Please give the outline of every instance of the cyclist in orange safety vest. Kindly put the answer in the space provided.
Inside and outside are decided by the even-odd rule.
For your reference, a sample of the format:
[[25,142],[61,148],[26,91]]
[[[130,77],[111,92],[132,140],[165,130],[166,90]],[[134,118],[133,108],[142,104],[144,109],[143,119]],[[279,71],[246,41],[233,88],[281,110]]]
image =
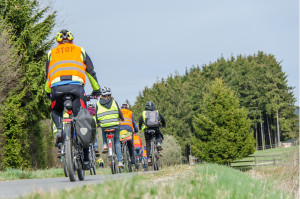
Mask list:
[[[123,115],[124,119],[124,121],[121,121],[120,124],[120,131],[125,130],[130,131],[128,132],[134,133],[138,132],[138,128],[135,122],[132,111],[129,110],[129,106],[127,103],[123,103],[121,107],[121,111]],[[131,138],[131,140],[127,140],[127,144],[129,149],[129,151],[131,158],[131,164],[135,164],[135,157],[133,141]]]
[[[86,108],[86,100],[84,88],[86,76],[89,78],[93,91],[92,96],[100,95],[100,87],[97,80],[93,65],[90,58],[82,47],[77,46],[73,44],[73,34],[68,30],[62,30],[57,33],[56,40],[59,45],[55,48],[51,49],[48,53],[46,65],[46,80],[45,89],[47,96],[51,101],[52,117],[57,129],[56,138],[56,146],[60,147],[62,140],[61,141],[63,124],[62,122],[64,106],[64,101],[63,99],[64,95],[68,94],[73,96],[73,100],[72,102],[73,106],[72,110],[75,117],[76,117],[81,107]],[[88,148],[84,148],[84,163],[83,168],[88,171],[89,168],[89,163]]]
[[139,136],[135,134],[133,136],[133,142],[135,151],[135,155],[136,157],[138,153],[139,155],[141,148],[142,150],[142,141],[140,137],[141,136]]

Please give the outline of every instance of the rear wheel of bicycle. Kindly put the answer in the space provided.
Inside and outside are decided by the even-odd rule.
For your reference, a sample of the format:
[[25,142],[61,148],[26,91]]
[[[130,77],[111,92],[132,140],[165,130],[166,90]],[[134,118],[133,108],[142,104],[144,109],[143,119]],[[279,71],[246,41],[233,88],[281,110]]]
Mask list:
[[65,140],[65,153],[66,165],[69,178],[71,182],[72,182],[76,181],[75,174],[74,164],[73,160],[74,162],[74,157],[72,147],[71,140],[67,140],[66,142]]
[[155,145],[153,141],[151,143],[151,158],[152,170],[154,170],[154,171],[158,169],[156,169],[156,165],[155,150]]
[[93,174],[96,175],[96,166],[94,164],[93,169]]
[[68,177],[67,169],[66,164],[66,159],[64,155],[62,158],[63,167],[64,169],[64,173],[65,177]]
[[129,172],[132,172],[132,167],[130,154],[128,148],[128,144],[127,147],[125,148],[127,148],[126,152],[127,156],[126,154],[127,157],[128,169]]
[[116,174],[116,165],[115,160],[113,156],[110,157],[110,162],[111,170],[112,174]]
[[82,165],[80,161],[78,161],[78,170],[77,168],[78,179],[81,181],[83,181],[85,177],[85,170],[82,169]]

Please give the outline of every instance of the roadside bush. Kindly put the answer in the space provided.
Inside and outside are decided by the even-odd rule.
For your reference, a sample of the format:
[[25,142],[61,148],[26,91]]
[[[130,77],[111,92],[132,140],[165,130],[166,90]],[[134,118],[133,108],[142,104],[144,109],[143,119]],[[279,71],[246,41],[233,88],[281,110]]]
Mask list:
[[162,152],[163,156],[161,159],[161,163],[164,165],[170,166],[171,165],[180,164],[181,162],[181,148],[179,143],[175,138],[174,136],[168,135],[164,135],[163,147],[163,151]]

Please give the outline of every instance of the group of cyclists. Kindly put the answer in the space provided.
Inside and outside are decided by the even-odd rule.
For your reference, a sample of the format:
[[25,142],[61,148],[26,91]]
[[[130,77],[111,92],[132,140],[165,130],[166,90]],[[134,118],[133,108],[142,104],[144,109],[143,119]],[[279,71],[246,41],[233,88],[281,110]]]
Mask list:
[[[149,160],[145,163],[151,166],[151,158],[149,158],[151,146],[151,136],[147,132],[154,129],[158,151],[162,150],[162,144],[163,136],[160,130],[160,126],[164,127],[166,124],[164,117],[156,110],[154,103],[150,101],[145,104],[145,109],[139,119],[138,127],[127,103],[122,104],[120,109],[118,104],[114,99],[110,88],[106,86],[100,88],[96,75],[93,64],[90,58],[83,48],[73,44],[74,35],[68,30],[62,30],[57,33],[56,38],[58,46],[50,50],[47,57],[46,68],[46,78],[45,89],[47,96],[51,101],[52,119],[54,123],[53,129],[56,134],[56,140],[55,145],[59,150],[62,145],[63,122],[64,114],[64,101],[63,97],[66,95],[71,95],[73,104],[72,109],[75,118],[81,109],[87,109],[94,118],[96,123],[102,129],[103,147],[102,153],[106,154],[108,148],[106,134],[105,130],[110,129],[114,129],[114,137],[115,149],[119,168],[124,167],[122,159],[121,146],[120,138],[129,137],[127,144],[131,159],[131,164],[136,165],[136,156]],[[86,82],[87,75],[93,89],[91,96],[98,100],[94,103],[87,99],[84,89]],[[89,148],[83,148],[83,170],[90,170]],[[141,139],[137,134],[139,130],[144,133],[146,144],[143,148]],[[95,139],[94,146],[96,157],[100,156],[97,139]],[[104,162],[101,162],[104,167]]]

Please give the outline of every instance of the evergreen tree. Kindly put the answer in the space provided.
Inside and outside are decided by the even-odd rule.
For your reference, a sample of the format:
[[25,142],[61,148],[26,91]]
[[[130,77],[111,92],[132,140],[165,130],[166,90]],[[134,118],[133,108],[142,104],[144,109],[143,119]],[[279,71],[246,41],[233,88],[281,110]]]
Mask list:
[[[3,168],[11,167],[20,168],[27,168],[32,166],[33,161],[31,158],[30,149],[35,148],[35,153],[45,153],[44,146],[41,142],[41,133],[38,122],[47,117],[49,108],[49,103],[42,92],[44,83],[45,73],[45,69],[46,53],[50,48],[54,40],[47,40],[54,25],[55,13],[48,14],[49,8],[39,9],[39,5],[37,0],[19,0],[13,1],[5,0],[0,2],[0,16],[11,29],[14,34],[13,38],[14,44],[18,49],[18,53],[21,58],[20,63],[20,67],[18,72],[19,78],[19,82],[17,86],[11,90],[9,96],[2,105],[3,107],[2,111],[3,129],[1,133],[5,138],[4,143],[2,164]],[[45,167],[45,160],[41,159],[33,166],[41,167]],[[41,158],[47,155],[39,155]]]
[[240,108],[239,100],[231,89],[225,85],[221,79],[216,79],[209,88],[207,93],[204,95],[203,106],[200,113],[195,116],[193,121],[194,133],[192,137],[192,150],[194,155],[202,160],[209,162],[215,162],[223,164],[238,159],[242,158],[255,152],[255,141],[252,134],[250,132],[251,120],[248,119],[246,108]]

